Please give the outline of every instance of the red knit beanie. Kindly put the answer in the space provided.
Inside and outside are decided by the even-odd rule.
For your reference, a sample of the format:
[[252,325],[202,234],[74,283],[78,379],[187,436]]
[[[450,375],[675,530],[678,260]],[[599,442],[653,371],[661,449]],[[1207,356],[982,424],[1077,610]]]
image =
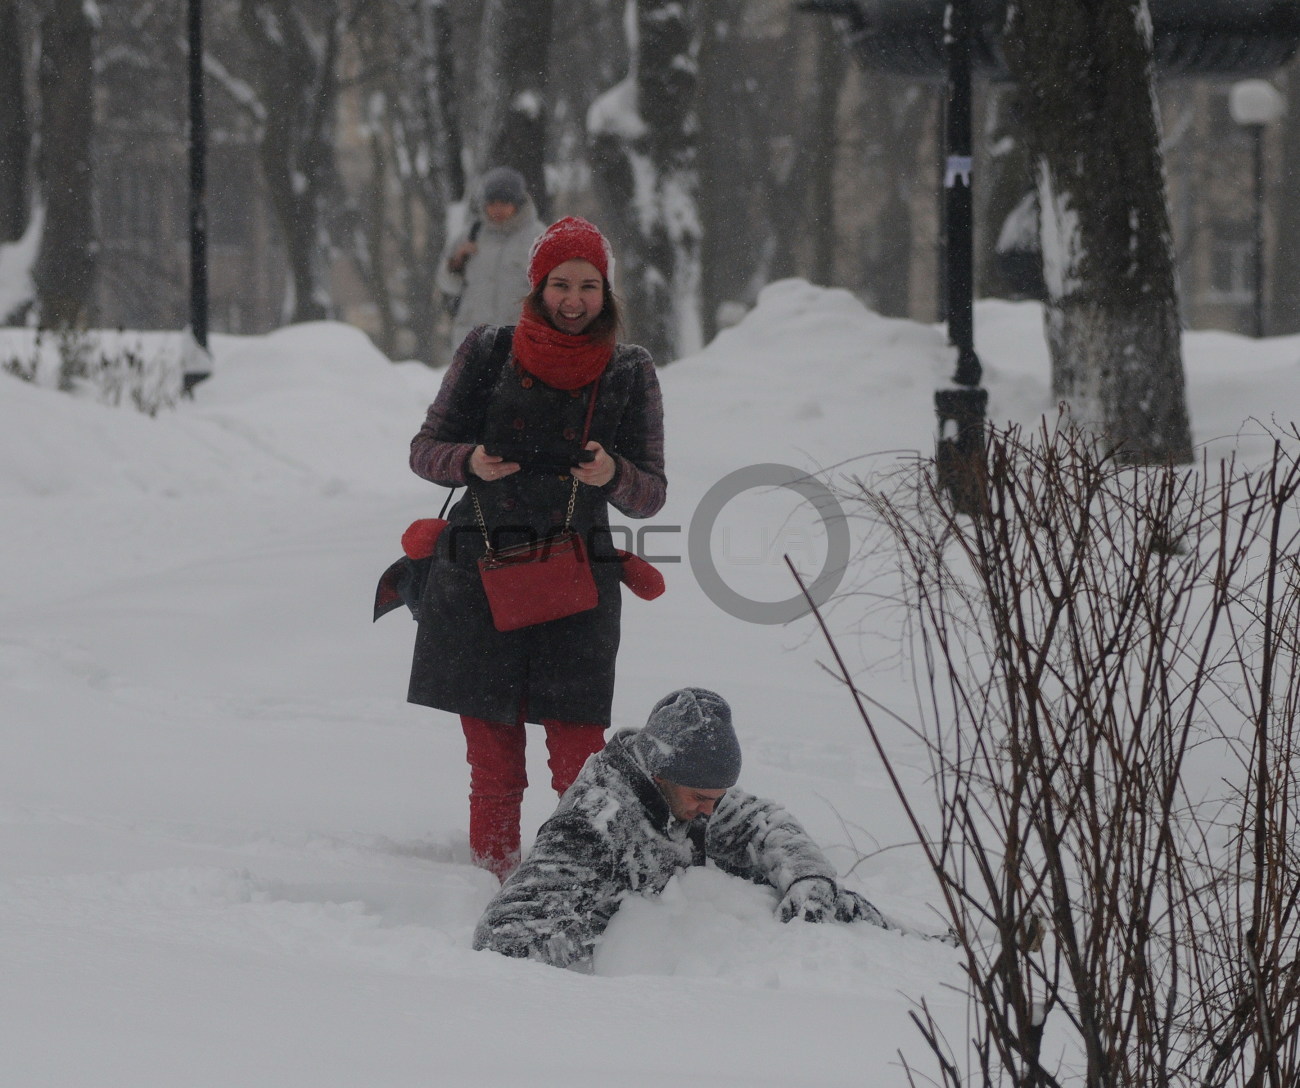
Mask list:
[[530,255],[528,277],[531,288],[536,289],[553,269],[569,260],[582,259],[592,264],[606,280],[612,255],[608,243],[599,230],[591,223],[578,217],[566,217],[549,226],[534,242]]

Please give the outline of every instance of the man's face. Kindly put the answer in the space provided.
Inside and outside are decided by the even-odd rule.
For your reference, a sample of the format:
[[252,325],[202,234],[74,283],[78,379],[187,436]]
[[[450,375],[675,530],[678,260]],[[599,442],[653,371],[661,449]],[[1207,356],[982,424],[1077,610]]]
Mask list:
[[668,804],[672,815],[679,821],[689,821],[698,816],[711,816],[716,805],[726,793],[726,789],[701,789],[682,786],[657,777],[655,781]]
[[496,224],[501,224],[512,218],[518,211],[517,205],[506,201],[490,201],[483,206],[485,213],[489,220]]

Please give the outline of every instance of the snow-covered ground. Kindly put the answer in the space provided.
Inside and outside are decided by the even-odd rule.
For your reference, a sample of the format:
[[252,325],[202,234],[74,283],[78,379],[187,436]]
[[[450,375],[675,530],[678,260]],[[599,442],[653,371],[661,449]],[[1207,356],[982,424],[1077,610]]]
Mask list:
[[[933,1065],[907,1014],[923,997],[959,1041],[965,1015],[957,953],[943,945],[863,926],[779,924],[770,892],[705,869],[682,874],[657,901],[629,901],[614,921],[591,977],[470,951],[470,932],[496,881],[468,864],[463,743],[454,719],[403,702],[413,625],[404,611],[370,624],[373,587],[410,519],[435,513],[444,493],[409,474],[405,451],[441,376],[414,364],[391,365],[350,327],[322,323],[255,338],[215,338],[216,373],[192,401],[152,419],[0,377],[0,1078],[2,1088],[344,1088],[657,1085],[672,1082],[812,1088],[906,1083],[898,1052],[927,1072]],[[653,555],[685,558],[691,518],[707,489],[734,469],[763,462],[855,473],[933,444],[932,394],[953,368],[941,328],[875,317],[847,294],[789,280],[769,287],[756,310],[700,353],[663,370],[671,499],[641,543]],[[784,802],[823,843],[854,886],[908,927],[935,929],[934,889],[845,691],[820,666],[828,655],[808,618],[783,627],[746,623],[714,605],[684,561],[663,563],[670,591],[657,601],[626,600],[615,724],[638,726],[657,697],[685,683],[711,686],[731,700],[745,752],[744,786]],[[1257,341],[1199,332],[1185,340],[1193,430],[1212,456],[1266,452],[1250,417],[1290,419],[1300,401],[1300,338]],[[815,574],[826,545],[807,505],[789,490],[753,489],[728,504],[709,537],[719,574],[754,600],[782,600],[794,592],[781,553]],[[1038,307],[983,302],[976,326],[993,421],[1033,422],[1051,407]],[[908,691],[886,662],[896,633],[875,626],[851,646],[877,697],[906,706]],[[531,737],[526,837],[553,807],[539,738]],[[886,735],[906,767],[908,739]],[[851,600],[834,617],[853,626]]]

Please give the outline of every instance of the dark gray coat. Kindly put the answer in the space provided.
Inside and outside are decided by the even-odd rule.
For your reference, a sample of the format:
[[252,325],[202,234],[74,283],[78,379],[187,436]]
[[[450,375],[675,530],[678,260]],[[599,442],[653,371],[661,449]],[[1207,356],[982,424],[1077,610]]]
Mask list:
[[781,896],[797,881],[819,876],[836,883],[836,870],[795,819],[779,805],[732,788],[718,804],[712,817],[684,823],[675,820],[635,749],[636,730],[624,730],[613,737],[603,751],[591,757],[552,815],[542,826],[528,856],[486,908],[474,934],[474,947],[563,967],[589,964],[595,945],[625,896],[635,893],[657,895],[677,870],[711,860],[727,872],[776,888]]
[[567,474],[520,472],[488,484],[467,471],[473,446],[501,432],[555,448],[579,448],[591,387],[571,392],[554,389],[523,372],[506,353],[511,328],[481,327],[468,334],[420,431],[412,441],[411,466],[419,475],[445,486],[466,485],[466,491],[448,514],[449,525],[440,538],[422,597],[408,700],[454,713],[505,722],[547,719],[609,725],[620,627],[620,570],[609,535],[609,504],[630,517],[649,517],[661,508],[665,495],[661,400],[653,363],[643,348],[619,344],[599,383],[589,434],[615,458],[617,474],[604,488],[579,485],[572,523],[587,543],[599,596],[596,609],[524,629],[502,633],[494,627],[475,561],[486,551],[471,497],[476,495],[497,547],[519,541],[529,532],[540,538],[562,525],[574,478]]

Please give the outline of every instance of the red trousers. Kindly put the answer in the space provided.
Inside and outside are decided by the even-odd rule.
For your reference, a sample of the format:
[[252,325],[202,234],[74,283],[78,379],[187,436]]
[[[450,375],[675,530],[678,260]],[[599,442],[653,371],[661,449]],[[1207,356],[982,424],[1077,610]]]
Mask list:
[[[470,844],[475,864],[496,874],[502,881],[518,865],[520,854],[520,815],[523,793],[528,783],[525,756],[525,727],[523,722],[501,723],[461,715],[470,769]],[[604,726],[543,719],[553,787],[558,795],[569,788],[588,756],[604,748]]]

